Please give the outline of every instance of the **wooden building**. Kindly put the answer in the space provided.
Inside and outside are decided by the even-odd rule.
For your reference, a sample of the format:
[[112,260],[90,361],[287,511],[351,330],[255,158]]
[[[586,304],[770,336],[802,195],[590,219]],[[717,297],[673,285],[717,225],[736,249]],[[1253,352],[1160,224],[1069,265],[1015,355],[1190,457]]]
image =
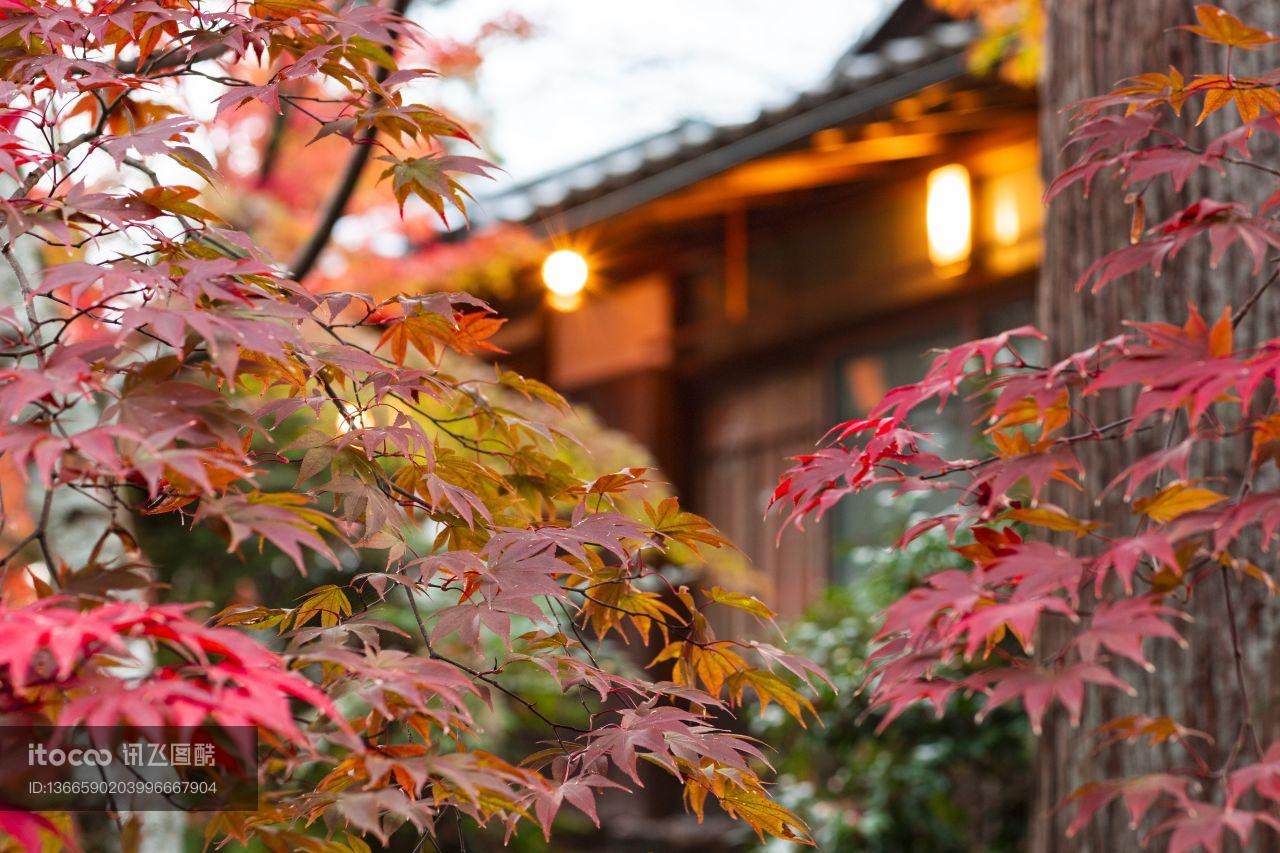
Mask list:
[[[692,122],[518,186],[484,202],[488,216],[527,225],[546,240],[548,250],[569,249],[585,258],[589,272],[584,292],[566,297],[547,292],[532,269],[520,296],[501,308],[513,318],[502,341],[521,370],[542,377],[650,447],[693,509],[708,516],[740,544],[764,575],[770,602],[785,616],[796,616],[828,583],[850,581],[849,547],[883,542],[884,508],[870,499],[851,501],[817,527],[775,542],[779,520],[762,521],[770,494],[790,456],[808,451],[830,425],[866,411],[887,389],[919,377],[929,349],[1028,321],[1040,252],[1041,206],[1034,93],[969,74],[965,53],[974,32],[968,24],[946,21],[916,0],[908,0],[840,60],[821,84],[784,107],[763,112],[753,122],[727,127]],[[962,413],[929,423],[947,441],[963,441],[967,429]]]

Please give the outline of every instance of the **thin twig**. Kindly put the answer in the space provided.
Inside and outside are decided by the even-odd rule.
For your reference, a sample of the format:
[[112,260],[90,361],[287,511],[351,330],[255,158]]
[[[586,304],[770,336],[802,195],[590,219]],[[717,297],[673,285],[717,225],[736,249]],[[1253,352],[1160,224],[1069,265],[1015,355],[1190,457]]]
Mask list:
[[1232,325],[1233,329],[1239,326],[1243,320],[1258,301],[1264,294],[1280,277],[1280,266],[1278,266],[1271,276],[1257,288],[1253,292],[1248,299],[1232,317]]

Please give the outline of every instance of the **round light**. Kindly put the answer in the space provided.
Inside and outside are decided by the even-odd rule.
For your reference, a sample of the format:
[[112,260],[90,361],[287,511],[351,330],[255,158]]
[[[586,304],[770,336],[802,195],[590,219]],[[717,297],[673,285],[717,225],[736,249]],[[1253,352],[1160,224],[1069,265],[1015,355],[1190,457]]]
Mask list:
[[546,287],[554,294],[567,297],[579,294],[585,287],[589,273],[588,264],[584,257],[573,250],[562,249],[553,252],[546,257],[541,269],[542,277]]

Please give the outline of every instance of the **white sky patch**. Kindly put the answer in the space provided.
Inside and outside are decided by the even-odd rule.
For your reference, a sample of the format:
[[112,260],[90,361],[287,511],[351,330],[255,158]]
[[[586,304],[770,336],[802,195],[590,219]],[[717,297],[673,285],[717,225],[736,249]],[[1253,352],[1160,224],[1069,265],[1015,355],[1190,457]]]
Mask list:
[[442,8],[423,10],[417,17],[430,33],[444,37],[469,35],[482,23],[509,10],[531,19],[539,33],[527,41],[501,41],[490,45],[473,94],[463,82],[449,81],[433,94],[466,121],[481,122],[496,159],[509,174],[499,180],[522,180],[669,128],[683,118],[701,118],[720,123],[751,119],[762,107],[782,103],[820,80],[843,51],[889,6],[891,0],[651,0],[641,3],[612,0],[456,0]]

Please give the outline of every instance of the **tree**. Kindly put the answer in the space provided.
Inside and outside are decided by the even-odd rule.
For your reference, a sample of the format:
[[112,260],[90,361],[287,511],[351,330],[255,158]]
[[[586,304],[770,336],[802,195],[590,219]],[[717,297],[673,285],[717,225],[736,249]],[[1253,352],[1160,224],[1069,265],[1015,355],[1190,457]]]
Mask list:
[[[1274,188],[1267,174],[1248,168],[1200,168],[1188,173],[1170,163],[1175,179],[1185,174],[1185,186],[1155,185],[1126,205],[1125,190],[1113,184],[1090,194],[1065,194],[1055,199],[1046,221],[1046,257],[1039,295],[1042,322],[1059,355],[1078,350],[1103,337],[1120,332],[1124,318],[1181,322],[1191,301],[1207,316],[1218,316],[1227,305],[1242,306],[1258,282],[1252,257],[1234,252],[1215,262],[1209,243],[1194,243],[1154,286],[1109,288],[1095,299],[1078,299],[1069,286],[1131,229],[1135,214],[1157,222],[1182,207],[1178,197],[1235,201],[1261,211]],[[1049,3],[1042,130],[1047,169],[1050,175],[1068,164],[1057,154],[1069,137],[1061,111],[1141,71],[1178,67],[1189,76],[1194,72],[1265,76],[1277,66],[1275,50],[1263,42],[1228,48],[1180,25],[1189,24],[1186,3],[1145,2],[1087,9],[1085,4]],[[1127,709],[1150,715],[1177,718],[1214,736],[1220,761],[1237,738],[1238,714],[1218,712],[1241,701],[1232,644],[1222,642],[1227,606],[1220,583],[1200,589],[1188,609],[1195,620],[1182,629],[1194,665],[1175,647],[1157,643],[1151,654],[1158,673],[1137,707],[1100,697],[1088,721],[1095,726]],[[1257,734],[1266,743],[1280,737],[1274,718],[1280,687],[1273,674],[1280,663],[1274,651],[1280,638],[1270,617],[1272,590],[1260,582],[1230,592]],[[1045,741],[1041,759],[1041,814],[1102,767],[1101,760],[1085,755],[1057,721]],[[1232,120],[1274,112],[1277,105],[1265,86],[1257,92],[1257,110],[1251,109],[1249,89],[1236,97],[1236,107],[1205,117],[1196,129],[1178,128],[1193,145],[1204,145],[1232,129]],[[1081,455],[1084,466],[1108,481],[1163,438],[1154,431],[1145,442],[1096,448]],[[1258,301],[1235,325],[1235,346],[1241,351],[1274,337],[1280,306],[1274,298]],[[1249,474],[1249,448],[1224,443],[1208,464],[1230,482],[1240,482]],[[1230,7],[1249,24],[1269,30],[1280,30],[1280,11],[1273,2],[1241,2]],[[1107,757],[1112,775],[1131,775],[1151,767],[1148,756],[1122,751]],[[1115,849],[1106,840],[1122,836],[1126,821],[1112,818],[1098,823],[1087,842],[1094,849]],[[1248,141],[1254,161],[1271,161],[1280,149],[1273,135],[1263,132]],[[1045,845],[1063,829],[1062,815],[1038,829]],[[1105,423],[1114,412],[1103,405],[1090,413]],[[1219,107],[1231,100],[1229,89],[1224,96],[1209,95]],[[1115,500],[1103,511],[1123,511]],[[1275,560],[1256,558],[1264,568]]]
[[[4,483],[0,679],[5,721],[81,726],[250,726],[261,732],[261,809],[215,814],[205,827],[209,841],[254,841],[272,850],[363,850],[401,830],[425,842],[445,815],[513,828],[526,819],[547,831],[565,803],[595,820],[597,792],[641,784],[640,764],[676,777],[699,817],[708,798],[762,834],[807,841],[804,825],[766,794],[760,746],[716,723],[751,694],[804,715],[811,707],[795,685],[821,675],[814,666],[769,644],[717,638],[707,623],[708,607],[738,608],[770,621],[765,605],[747,595],[675,586],[662,568],[726,544],[706,521],[653,494],[643,468],[583,477],[566,459],[565,402],[547,386],[493,366],[480,373],[461,359],[495,354],[500,318],[467,292],[404,293],[386,298],[302,286],[371,160],[400,206],[462,210],[469,195],[459,178],[485,174],[485,162],[452,151],[471,137],[456,121],[416,100],[428,72],[399,64],[417,34],[404,7],[284,0],[208,4],[197,0],[0,1],[0,171],[8,191],[0,205],[0,250],[23,298],[0,310],[0,483]],[[351,154],[289,268],[211,212],[207,198],[225,185],[209,157],[210,121],[256,105],[312,120],[315,138],[347,140]],[[196,535],[216,534],[229,552],[267,551],[298,574],[334,578],[291,600],[233,603],[205,620],[200,602],[168,599],[132,532],[134,516],[169,517]],[[483,706],[501,696],[543,725],[544,748],[508,760],[486,748]],[[0,830],[25,850],[77,843],[71,819],[3,810]],[[559,719],[509,686],[530,671],[579,699],[580,714]],[[643,672],[602,657],[605,638],[662,640]],[[57,506],[71,499],[98,509],[72,528],[55,523]],[[384,617],[398,605],[411,615],[412,635]]]
[[[907,541],[936,526],[947,530],[971,569],[939,573],[887,609],[867,679],[872,701],[892,718],[922,700],[940,711],[959,694],[986,697],[983,713],[1017,700],[1043,738],[1036,850],[1070,846],[1114,850],[1159,837],[1174,850],[1219,849],[1225,836],[1246,844],[1277,827],[1274,598],[1273,551],[1280,501],[1276,486],[1276,355],[1273,251],[1280,247],[1274,167],[1280,75],[1266,56],[1277,37],[1213,6],[1199,6],[1187,22],[1172,3],[1060,3],[1047,4],[1046,151],[1069,165],[1053,180],[1041,304],[1044,332],[1027,326],[941,353],[921,382],[891,391],[869,418],[837,426],[825,447],[797,461],[775,496],[799,520],[823,511],[846,494],[875,486],[953,493],[958,506],[906,533]],[[985,432],[994,445],[991,455],[948,461],[928,452],[927,439],[908,426],[912,409],[969,393],[989,401]],[[1160,69],[1131,78],[1109,94],[1085,99],[1146,67]],[[1275,20],[1273,4],[1256,4],[1264,24]],[[1042,365],[1029,355],[1035,342],[1050,356]],[[1061,119],[1056,108],[1077,102]]]

